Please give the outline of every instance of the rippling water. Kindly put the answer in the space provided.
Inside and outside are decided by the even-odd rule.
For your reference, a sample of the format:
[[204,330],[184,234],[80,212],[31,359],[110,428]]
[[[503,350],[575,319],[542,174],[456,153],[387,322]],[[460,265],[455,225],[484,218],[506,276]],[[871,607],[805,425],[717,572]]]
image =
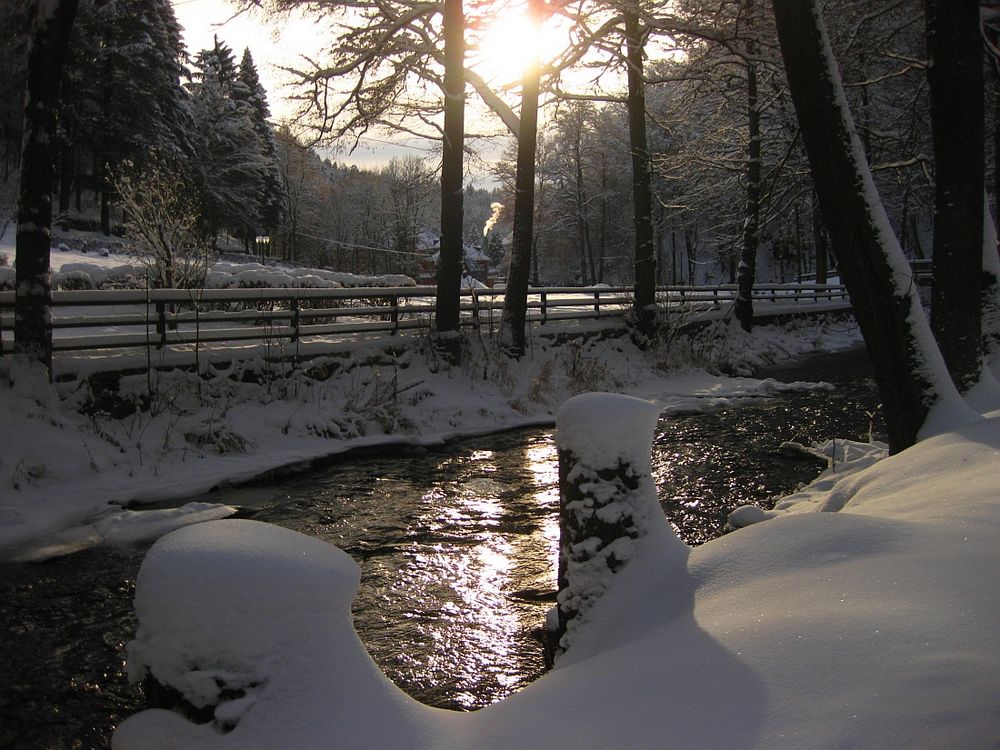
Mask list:
[[[475,439],[422,455],[347,459],[322,471],[274,485],[248,488],[214,498],[241,505],[243,516],[279,524],[331,541],[349,552],[362,568],[362,586],[354,605],[355,625],[373,657],[395,682],[418,699],[444,708],[471,709],[496,701],[537,677],[545,669],[537,633],[555,586],[558,499],[556,457],[550,430],[529,430]],[[41,748],[106,747],[114,724],[141,707],[141,697],[124,682],[122,649],[135,630],[130,598],[143,550],[96,549],[40,564],[3,566],[0,599],[0,747]],[[835,437],[867,438],[875,390],[854,374],[864,371],[864,354],[837,357],[839,376],[830,375],[828,359],[773,375],[788,379],[829,379],[845,384],[836,391],[796,394],[750,405],[662,419],[655,438],[653,467],[665,513],[688,544],[698,544],[719,534],[727,511],[748,502],[766,505],[769,499],[813,478],[820,469],[814,462],[786,455],[778,449],[783,440],[807,442]]]

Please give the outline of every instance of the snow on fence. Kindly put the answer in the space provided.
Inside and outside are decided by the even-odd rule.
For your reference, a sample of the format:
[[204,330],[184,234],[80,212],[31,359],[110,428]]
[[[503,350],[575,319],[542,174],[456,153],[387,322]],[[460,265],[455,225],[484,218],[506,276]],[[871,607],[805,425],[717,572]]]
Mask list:
[[[396,334],[404,330],[429,330],[434,310],[436,287],[330,288],[136,289],[53,291],[53,352],[91,352],[91,356],[101,356],[99,351],[128,348],[163,350],[168,348],[265,342],[295,343],[368,334]],[[527,321],[538,323],[623,316],[632,306],[631,287],[548,287],[529,290]],[[847,308],[849,304],[843,285],[783,284],[756,286],[753,297],[760,314],[790,313],[800,306],[826,304]],[[736,298],[735,285],[695,287],[669,286],[657,289],[659,307],[670,313],[713,313]],[[462,324],[471,327],[498,325],[504,291],[489,289],[462,290]],[[0,355],[12,352],[15,292],[0,292]]]

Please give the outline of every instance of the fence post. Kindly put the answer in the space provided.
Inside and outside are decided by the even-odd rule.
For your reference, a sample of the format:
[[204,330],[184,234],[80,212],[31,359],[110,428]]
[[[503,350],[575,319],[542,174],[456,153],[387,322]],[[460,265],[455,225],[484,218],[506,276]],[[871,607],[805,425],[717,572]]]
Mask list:
[[293,329],[290,341],[292,344],[298,340],[300,333],[300,302],[298,297],[294,297],[291,302],[292,306],[292,327]]
[[161,349],[165,347],[166,343],[166,306],[164,301],[157,300],[155,304],[157,316],[156,331],[159,336],[159,341],[157,345],[157,349]]
[[594,310],[598,317],[600,316],[600,290],[596,288],[593,292],[595,302],[594,306]]
[[540,293],[541,303],[541,316],[543,324],[547,323],[547,294],[544,290]]
[[397,335],[399,327],[399,301],[400,299],[398,295],[393,295],[391,298],[391,308],[390,319],[393,327],[392,328],[391,335]]

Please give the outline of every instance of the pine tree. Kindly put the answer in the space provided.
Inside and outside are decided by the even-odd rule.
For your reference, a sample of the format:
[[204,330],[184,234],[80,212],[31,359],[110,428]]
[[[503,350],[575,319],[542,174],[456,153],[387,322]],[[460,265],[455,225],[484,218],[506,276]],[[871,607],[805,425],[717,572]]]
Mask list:
[[192,175],[201,203],[203,223],[206,236],[216,236],[221,229],[229,229],[245,237],[258,226],[262,212],[262,193],[269,164],[253,121],[254,109],[250,102],[250,93],[241,79],[230,48],[216,39],[213,49],[199,51],[195,61],[195,75],[189,86],[194,124],[192,140]]
[[248,105],[253,129],[263,156],[263,173],[257,225],[247,232],[246,241],[259,229],[267,233],[279,226],[286,211],[284,184],[277,151],[277,145],[273,128],[269,121],[270,113],[266,92],[261,83],[249,47],[244,52],[239,68],[238,80],[242,85],[234,88],[234,96]]
[[63,83],[66,94],[60,113],[63,186],[60,203],[65,207],[70,177],[79,181],[86,161],[91,161],[91,171],[102,194],[102,224],[105,232],[110,231],[111,176],[125,160],[141,164],[151,151],[176,156],[184,151],[188,122],[187,98],[181,86],[183,47],[180,28],[169,0],[82,0]]

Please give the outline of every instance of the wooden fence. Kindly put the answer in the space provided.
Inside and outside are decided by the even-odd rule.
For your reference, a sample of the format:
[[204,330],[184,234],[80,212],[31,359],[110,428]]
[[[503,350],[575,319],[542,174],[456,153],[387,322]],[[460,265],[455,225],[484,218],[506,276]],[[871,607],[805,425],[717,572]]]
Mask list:
[[[53,292],[53,351],[60,352],[181,346],[279,340],[289,342],[326,337],[341,337],[359,334],[388,334],[430,327],[434,311],[435,287],[313,289],[269,288],[210,289],[90,290]],[[535,323],[623,316],[633,305],[630,287],[549,287],[528,290],[528,321]],[[763,314],[769,310],[791,313],[822,303],[847,304],[846,290],[841,285],[757,285],[753,300]],[[665,314],[718,312],[736,297],[735,285],[695,287],[670,286],[657,289],[657,303]],[[461,301],[463,326],[498,326],[503,303],[503,290],[463,290]],[[0,292],[0,355],[13,350],[14,292]]]

